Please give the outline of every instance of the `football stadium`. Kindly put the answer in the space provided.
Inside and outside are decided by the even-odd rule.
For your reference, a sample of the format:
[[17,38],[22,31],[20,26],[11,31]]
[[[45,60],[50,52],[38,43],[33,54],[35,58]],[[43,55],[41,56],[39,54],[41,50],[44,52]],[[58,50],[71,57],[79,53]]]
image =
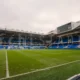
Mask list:
[[21,31],[6,29],[0,29],[0,80],[80,80],[80,21],[76,22],[70,22],[62,25],[58,27],[57,27],[55,31],[54,30],[49,32],[50,33],[45,34],[41,34],[29,32]]

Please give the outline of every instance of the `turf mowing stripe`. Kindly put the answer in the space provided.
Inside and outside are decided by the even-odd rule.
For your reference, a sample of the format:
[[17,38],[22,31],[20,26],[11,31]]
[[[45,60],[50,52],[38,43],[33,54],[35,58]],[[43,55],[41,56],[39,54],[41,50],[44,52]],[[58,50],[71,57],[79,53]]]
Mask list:
[[7,50],[5,50],[6,56],[6,75],[7,79],[9,76],[9,72],[8,61]]
[[11,76],[7,78],[1,78],[0,80],[3,80],[11,78],[17,77],[29,74],[38,72],[48,70],[59,67],[63,66],[77,62],[79,62],[80,60],[77,60],[73,61],[66,63],[54,66],[41,69],[37,69],[34,71],[24,73],[12,76]]

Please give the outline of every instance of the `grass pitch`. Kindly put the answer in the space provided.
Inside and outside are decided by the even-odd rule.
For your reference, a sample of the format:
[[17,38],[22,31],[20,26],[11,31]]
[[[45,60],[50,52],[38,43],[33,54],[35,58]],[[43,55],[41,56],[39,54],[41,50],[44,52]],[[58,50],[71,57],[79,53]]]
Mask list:
[[0,78],[7,76],[6,75],[6,58],[5,60],[6,56],[5,58],[5,52],[2,50],[0,50]]
[[[56,50],[58,49],[54,50],[49,50],[45,49],[47,50],[7,50],[8,60],[9,72],[10,76],[12,76],[28,72],[34,71],[38,69],[41,69],[54,66],[70,62],[78,60],[80,60],[80,50]],[[65,80],[70,77],[76,74],[79,74],[80,72],[80,61],[78,62],[76,62],[66,65],[54,68],[53,68],[49,70],[42,71],[29,74],[16,77],[5,79],[6,80]],[[5,69],[4,65],[5,66],[4,62],[6,62],[5,59],[6,61],[5,56],[5,51],[3,50],[4,51],[0,51],[0,63],[4,64],[3,65],[3,67],[0,67],[0,74],[3,73],[4,73],[4,74],[0,76],[0,78],[5,76]],[[1,60],[1,56],[1,54],[3,58]]]

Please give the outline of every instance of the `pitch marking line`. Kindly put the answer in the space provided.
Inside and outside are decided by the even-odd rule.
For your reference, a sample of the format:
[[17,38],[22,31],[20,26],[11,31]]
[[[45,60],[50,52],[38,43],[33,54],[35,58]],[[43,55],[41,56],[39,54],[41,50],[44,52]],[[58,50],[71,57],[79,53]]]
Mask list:
[[76,74],[78,75],[75,75],[67,79],[67,80],[71,80],[76,77],[80,76],[80,74]]
[[79,62],[80,60],[75,60],[77,61],[73,61],[66,63],[54,66],[41,69],[37,69],[34,71],[24,73],[16,75],[10,76],[7,78],[1,78],[0,80],[3,80],[11,78],[17,77],[29,74],[38,72],[48,70],[59,67],[63,66],[77,62]]
[[8,79],[9,75],[9,70],[8,63],[8,59],[7,50],[5,50],[6,56],[6,76]]

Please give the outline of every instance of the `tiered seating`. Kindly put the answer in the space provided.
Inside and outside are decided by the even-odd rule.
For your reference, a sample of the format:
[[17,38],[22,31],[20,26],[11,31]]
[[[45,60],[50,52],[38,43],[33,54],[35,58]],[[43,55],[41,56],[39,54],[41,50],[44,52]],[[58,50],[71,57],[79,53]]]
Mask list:
[[56,39],[55,43],[59,43],[59,39]]
[[79,41],[79,36],[73,36],[73,41]]
[[68,42],[68,37],[64,37],[66,38],[62,38],[63,42]]
[[55,48],[53,49],[57,48],[57,44],[51,44],[53,45],[49,46],[49,49],[52,49]]
[[64,47],[62,48],[68,48],[68,44],[64,44]]
[[5,47],[2,45],[0,45],[0,49],[3,49]]
[[10,38],[6,38],[6,37],[2,39],[2,41],[8,43],[9,39]]
[[70,48],[78,48],[79,44],[71,44],[67,47]]
[[59,47],[57,48],[63,48],[64,47],[63,44],[59,44]]
[[55,44],[51,47],[53,48],[57,48],[57,44]]
[[68,48],[72,48],[73,47],[72,44],[68,44]]
[[71,36],[67,37],[63,37],[59,39],[59,38],[56,39],[54,44],[53,44],[48,48],[80,48],[80,43],[79,45],[80,41],[79,43],[80,39],[79,41],[79,36]]
[[18,40],[14,38],[14,39],[11,40],[12,43],[18,43]]

